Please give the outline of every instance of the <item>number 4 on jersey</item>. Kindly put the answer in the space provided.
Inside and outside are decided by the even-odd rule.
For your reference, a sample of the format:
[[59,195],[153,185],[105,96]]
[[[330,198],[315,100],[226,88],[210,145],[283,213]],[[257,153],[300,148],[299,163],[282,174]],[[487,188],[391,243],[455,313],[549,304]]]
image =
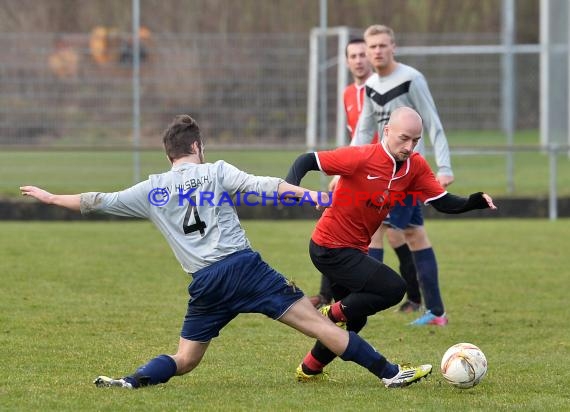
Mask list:
[[[186,212],[183,223],[183,228],[184,234],[189,234],[198,231],[200,232],[200,235],[204,236],[205,232],[206,224],[201,220],[196,207],[191,205],[196,204],[196,197],[192,195],[191,201]],[[190,225],[192,217],[194,218],[194,223]]]

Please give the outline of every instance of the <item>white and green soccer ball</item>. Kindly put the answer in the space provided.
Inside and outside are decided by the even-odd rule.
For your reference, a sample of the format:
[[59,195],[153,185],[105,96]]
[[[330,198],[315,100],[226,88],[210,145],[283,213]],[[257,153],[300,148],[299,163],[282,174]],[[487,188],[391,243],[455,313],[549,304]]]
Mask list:
[[458,388],[465,389],[473,387],[479,383],[486,374],[488,365],[487,360],[483,352],[475,345],[468,343],[459,343],[450,347],[445,353],[442,358],[441,365],[441,372],[446,381]]

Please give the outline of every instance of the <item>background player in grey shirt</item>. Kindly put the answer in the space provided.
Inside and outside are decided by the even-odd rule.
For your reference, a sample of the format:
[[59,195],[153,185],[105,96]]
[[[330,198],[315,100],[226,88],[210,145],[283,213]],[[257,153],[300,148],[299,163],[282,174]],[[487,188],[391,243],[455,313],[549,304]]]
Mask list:
[[[386,387],[403,387],[421,379],[431,373],[432,365],[412,367],[393,364],[355,333],[341,329],[319,313],[296,286],[262,260],[259,254],[252,250],[239,221],[233,202],[241,192],[254,192],[262,194],[310,199],[318,203],[319,193],[289,184],[278,178],[252,176],[224,162],[204,163],[203,145],[198,125],[189,115],[176,116],[163,135],[165,151],[172,165],[171,170],[161,174],[151,175],[149,179],[123,191],[112,193],[93,192],[73,195],[55,195],[33,186],[24,186],[20,188],[23,195],[33,197],[47,204],[53,204],[84,213],[97,212],[150,219],[165,237],[184,270],[193,275],[189,288],[190,298],[182,329],[177,353],[173,355],[159,355],[137,369],[133,374],[117,379],[101,375],[93,382],[98,386],[116,386],[130,389],[167,382],[171,377],[188,373],[200,363],[212,339],[218,336],[220,330],[240,313],[262,313],[294,328],[310,337],[316,338],[344,360],[356,362],[381,379]],[[325,197],[320,200],[326,204],[329,200]]]
[[[364,33],[368,57],[375,70],[375,74],[368,78],[362,111],[351,145],[369,144],[377,130],[380,135],[392,112],[398,107],[405,106],[414,108],[421,116],[434,148],[437,167],[437,179],[444,188],[451,184],[454,179],[451,167],[448,143],[432,97],[424,76],[417,70],[395,60],[394,55],[396,45],[393,29],[382,25],[372,25]],[[419,281],[427,312],[411,324],[418,325],[434,325],[443,326],[447,324],[447,319],[439,288],[437,263],[434,252],[424,227],[421,206],[410,204],[411,198],[406,206],[396,205],[392,210],[387,221],[379,229],[373,238],[371,246],[375,248],[382,248],[384,226],[388,227],[388,238],[400,261],[400,272],[408,284],[408,300],[399,309],[404,312],[419,310],[421,300],[418,285]],[[423,138],[415,150],[423,152]]]

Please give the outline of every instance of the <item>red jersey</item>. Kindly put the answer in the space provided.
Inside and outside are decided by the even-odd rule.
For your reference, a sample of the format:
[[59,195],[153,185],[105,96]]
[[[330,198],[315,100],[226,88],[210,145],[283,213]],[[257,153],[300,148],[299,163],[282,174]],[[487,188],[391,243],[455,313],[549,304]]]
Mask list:
[[[353,138],[363,105],[365,90],[365,85],[358,86],[354,83],[345,88],[343,96],[344,106],[346,115],[347,125],[351,139]],[[376,132],[371,143],[373,144],[378,142],[378,132]]]
[[437,181],[427,161],[415,151],[396,172],[396,161],[382,143],[359,146],[342,147],[335,150],[315,152],[320,170],[329,175],[340,175],[331,204],[325,211],[319,220],[312,235],[313,241],[321,246],[332,248],[354,248],[367,252],[372,236],[385,218],[395,202],[403,201],[406,194],[410,194],[425,203],[435,200],[447,193]]

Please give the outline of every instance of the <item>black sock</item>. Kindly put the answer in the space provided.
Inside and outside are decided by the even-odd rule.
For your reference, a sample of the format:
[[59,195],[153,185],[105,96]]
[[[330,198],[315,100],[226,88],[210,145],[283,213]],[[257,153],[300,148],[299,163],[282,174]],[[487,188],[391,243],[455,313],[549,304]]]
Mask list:
[[416,303],[421,303],[421,296],[417,276],[416,268],[412,254],[407,244],[405,242],[404,244],[394,249],[398,257],[400,264],[399,268],[401,276],[403,277],[407,284],[407,299]]

